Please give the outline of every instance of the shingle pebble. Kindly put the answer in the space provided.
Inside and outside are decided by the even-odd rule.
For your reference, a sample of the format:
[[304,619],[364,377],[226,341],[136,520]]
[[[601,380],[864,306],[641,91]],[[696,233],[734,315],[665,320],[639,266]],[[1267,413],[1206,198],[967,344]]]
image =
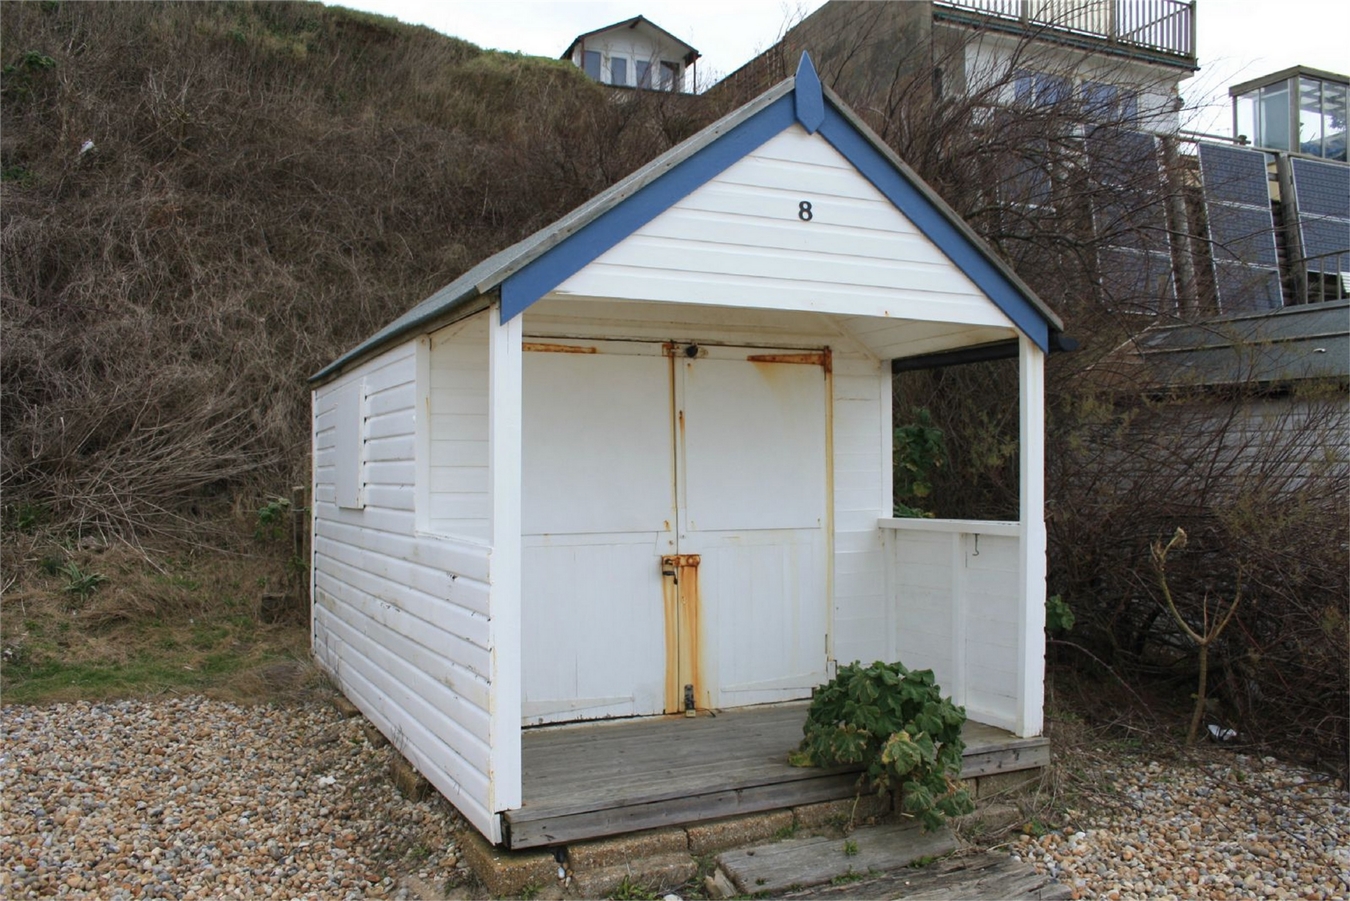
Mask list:
[[1120,901],[1131,899],[1344,899],[1350,896],[1350,797],[1339,783],[1273,759],[1215,750],[1175,762],[1141,761],[1136,765],[1104,765],[1084,775],[1099,787],[1092,792],[1092,809],[1077,814],[1074,826],[1039,836],[1023,835],[1013,853],[1075,890],[1075,896]]
[[429,885],[442,886],[458,876],[452,834],[459,818],[439,796],[418,803],[402,798],[387,777],[388,748],[375,749],[362,733],[360,718],[345,719],[324,701],[285,707],[243,706],[195,697],[187,698],[3,707],[0,726],[0,896],[134,899],[398,897],[406,893],[400,879],[410,873]]

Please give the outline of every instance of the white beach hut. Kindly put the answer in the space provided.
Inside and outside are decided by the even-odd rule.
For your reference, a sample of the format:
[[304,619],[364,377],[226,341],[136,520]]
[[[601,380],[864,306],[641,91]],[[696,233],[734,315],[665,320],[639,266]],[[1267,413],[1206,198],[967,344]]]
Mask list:
[[[800,733],[801,703],[842,661],[886,659],[935,670],[940,684],[987,732],[988,769],[1041,760],[1044,650],[1043,360],[1061,323],[916,176],[826,89],[805,57],[798,73],[536,234],[488,259],[314,376],[313,641],[317,660],[396,747],[492,841],[524,847],[849,795],[853,779],[783,766]],[[1019,356],[1021,515],[1016,523],[892,519],[891,361],[1002,344]],[[680,758],[684,782],[670,775],[671,758]]]

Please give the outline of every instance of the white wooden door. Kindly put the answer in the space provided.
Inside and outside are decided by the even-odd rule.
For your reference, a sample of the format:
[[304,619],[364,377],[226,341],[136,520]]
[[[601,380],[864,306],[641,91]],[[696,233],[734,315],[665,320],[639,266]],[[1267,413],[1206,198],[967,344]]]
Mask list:
[[699,557],[698,707],[722,708],[808,697],[812,687],[824,681],[827,660],[828,602],[826,554],[827,385],[824,354],[737,348],[700,347],[697,357],[680,356],[676,416],[680,420],[678,552]]
[[584,342],[542,344],[526,342],[523,364],[523,567],[522,578],[523,722],[527,724],[664,712],[666,634],[659,556],[673,551],[675,514],[670,362],[660,345]]
[[[823,354],[715,347],[572,341],[527,344],[524,360],[523,493],[523,721],[528,724],[668,712],[683,706],[683,684],[694,684],[698,708],[720,708],[806,697],[825,678],[827,617],[826,463],[827,389]],[[672,556],[697,559],[696,572],[683,570],[678,588],[661,561]]]

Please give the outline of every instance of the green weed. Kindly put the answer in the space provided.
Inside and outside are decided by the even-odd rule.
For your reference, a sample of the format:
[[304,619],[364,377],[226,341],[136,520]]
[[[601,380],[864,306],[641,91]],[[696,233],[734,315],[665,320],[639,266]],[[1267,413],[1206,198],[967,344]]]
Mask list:
[[656,890],[640,882],[632,880],[630,876],[625,876],[620,884],[609,897],[617,901],[654,901],[658,896]]
[[108,580],[103,574],[83,571],[75,562],[71,561],[60,567],[58,571],[67,578],[67,584],[62,588],[65,592],[77,595],[81,600],[85,600],[102,584]]

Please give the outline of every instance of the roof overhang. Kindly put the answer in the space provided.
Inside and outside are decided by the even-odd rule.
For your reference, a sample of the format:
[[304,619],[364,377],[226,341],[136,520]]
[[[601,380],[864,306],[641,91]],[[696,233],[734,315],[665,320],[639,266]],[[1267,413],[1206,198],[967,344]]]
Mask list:
[[803,54],[796,74],[644,166],[554,223],[482,262],[314,375],[310,381],[321,381],[396,340],[436,322],[451,320],[464,305],[483,306],[482,296],[497,292],[503,321],[515,317],[629,235],[774,136],[796,124],[827,141],[904,214],[1043,352],[1051,351],[1051,333],[1063,331],[1062,321],[943,200],[832,92],[822,86],[808,54]]

